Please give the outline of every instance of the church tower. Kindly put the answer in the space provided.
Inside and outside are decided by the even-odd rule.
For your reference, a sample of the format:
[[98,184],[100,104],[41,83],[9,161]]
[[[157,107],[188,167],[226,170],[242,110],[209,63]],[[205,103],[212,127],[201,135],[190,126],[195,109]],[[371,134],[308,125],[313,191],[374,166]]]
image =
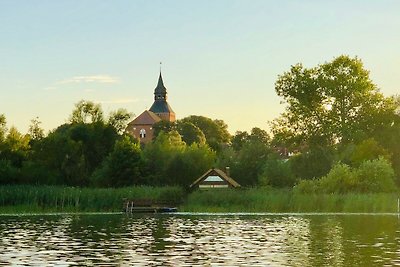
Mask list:
[[126,132],[139,139],[142,144],[148,143],[152,141],[153,137],[153,125],[158,122],[162,120],[173,122],[175,121],[175,114],[170,106],[167,101],[167,90],[163,82],[162,76],[160,70],[160,73],[157,86],[154,91],[154,102],[149,110],[146,110],[129,123],[126,129]]
[[164,85],[162,77],[161,72],[160,73],[157,86],[154,91],[154,102],[149,110],[157,115],[163,120],[173,122],[175,121],[175,114],[171,107],[170,106],[167,101],[167,90],[165,86]]

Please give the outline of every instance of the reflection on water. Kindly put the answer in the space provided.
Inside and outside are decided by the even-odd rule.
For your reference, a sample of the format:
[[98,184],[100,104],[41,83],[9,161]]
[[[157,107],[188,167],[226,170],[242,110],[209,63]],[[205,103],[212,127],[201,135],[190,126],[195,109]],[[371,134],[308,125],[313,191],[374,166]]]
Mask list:
[[395,216],[340,215],[309,216],[293,216],[289,215],[271,216],[243,216],[149,215],[116,215],[64,215],[42,216],[0,216],[0,265],[37,266],[47,266],[51,265],[64,266],[100,265],[105,266],[238,266],[367,266],[400,265],[400,245],[399,219]]

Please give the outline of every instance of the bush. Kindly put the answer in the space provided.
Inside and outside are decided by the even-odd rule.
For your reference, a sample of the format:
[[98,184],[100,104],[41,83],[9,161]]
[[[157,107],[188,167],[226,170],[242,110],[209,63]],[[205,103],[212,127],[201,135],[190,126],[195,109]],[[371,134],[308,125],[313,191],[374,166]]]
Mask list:
[[327,175],[317,180],[310,180],[312,181],[302,180],[295,188],[295,190],[300,193],[337,193],[341,194],[353,192],[362,193],[371,193],[392,192],[396,191],[396,187],[394,179],[394,171],[389,162],[385,158],[381,157],[379,159],[368,161],[364,161],[359,168],[355,168],[353,169],[346,165],[341,163],[335,165]]
[[301,180],[294,188],[294,192],[296,193],[311,194],[315,194],[321,191],[320,190],[319,180]]
[[9,184],[16,183],[18,175],[18,169],[15,168],[10,161],[6,160],[0,160],[0,184]]
[[357,183],[357,190],[360,192],[392,192],[396,190],[394,178],[394,171],[389,162],[385,158],[381,157],[379,159],[368,161],[363,162],[360,166],[356,171]]
[[355,176],[350,167],[347,165],[339,163],[332,168],[328,174],[320,179],[319,184],[321,191],[327,193],[345,193],[353,191],[355,188],[355,182],[356,184]]

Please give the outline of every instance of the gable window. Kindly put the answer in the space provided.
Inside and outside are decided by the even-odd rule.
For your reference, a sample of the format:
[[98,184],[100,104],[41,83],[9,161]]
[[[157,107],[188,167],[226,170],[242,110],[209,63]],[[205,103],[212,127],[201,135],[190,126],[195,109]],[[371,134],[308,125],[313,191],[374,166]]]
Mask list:
[[140,138],[145,138],[146,137],[146,133],[145,129],[141,129],[139,133]]

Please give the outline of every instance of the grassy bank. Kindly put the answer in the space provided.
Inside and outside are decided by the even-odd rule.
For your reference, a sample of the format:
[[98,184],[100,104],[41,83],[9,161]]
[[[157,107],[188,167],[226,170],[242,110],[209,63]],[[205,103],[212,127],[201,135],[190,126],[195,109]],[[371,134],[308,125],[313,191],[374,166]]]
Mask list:
[[232,190],[224,189],[213,191],[196,191],[189,195],[186,203],[181,210],[191,212],[339,212],[386,213],[397,212],[397,202],[398,194],[348,194],[342,195],[327,194],[313,195],[299,194],[295,193],[290,190],[276,190],[264,188],[251,188],[249,189]]
[[81,188],[57,186],[38,186],[16,185],[10,186],[0,186],[0,213],[26,213],[49,212],[107,212],[122,211],[123,198],[138,199],[150,199],[158,201],[177,203],[181,202],[184,197],[184,190],[179,187],[150,187],[146,186],[119,188],[109,188],[105,189],[99,188]]
[[172,203],[181,203],[183,199],[187,199],[180,207],[180,211],[195,212],[351,212],[376,213],[397,212],[397,202],[398,194],[347,194],[343,195],[325,194],[316,195],[295,193],[291,190],[277,190],[265,188],[254,188],[234,190],[222,189],[203,191],[195,191],[186,197],[183,189],[179,187],[147,187],[149,186],[104,189],[98,188],[80,188],[56,186],[34,186],[16,185],[14,186],[0,186],[0,214],[11,213],[73,212],[118,212],[122,210],[122,202],[124,198],[149,199]]

